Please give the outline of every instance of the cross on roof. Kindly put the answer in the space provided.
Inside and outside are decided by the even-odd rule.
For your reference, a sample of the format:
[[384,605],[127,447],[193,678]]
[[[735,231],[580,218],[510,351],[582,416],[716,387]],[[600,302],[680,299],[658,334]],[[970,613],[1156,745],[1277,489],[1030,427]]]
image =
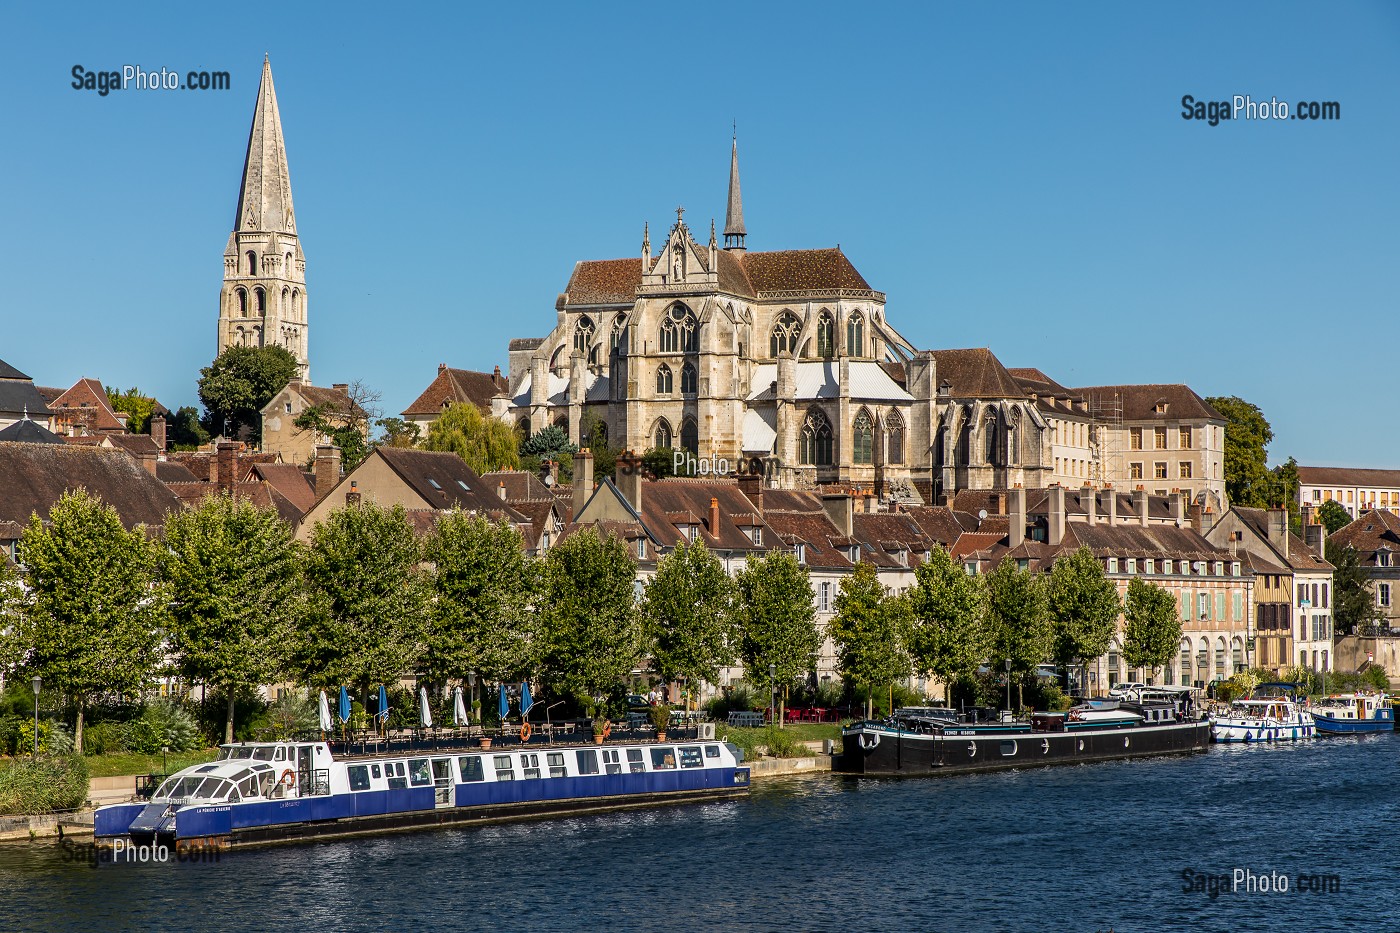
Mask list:
[[678,225],[683,223],[683,214],[685,210],[683,206],[679,206],[676,208],[677,216],[677,221]]

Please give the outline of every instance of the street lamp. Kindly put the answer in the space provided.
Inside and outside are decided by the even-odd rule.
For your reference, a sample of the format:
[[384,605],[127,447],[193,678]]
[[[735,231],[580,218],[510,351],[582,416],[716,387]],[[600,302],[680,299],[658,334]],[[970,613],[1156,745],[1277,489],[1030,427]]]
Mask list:
[[1006,681],[1007,698],[1006,705],[1007,711],[1011,710],[1011,680],[1012,660],[1008,657],[1005,661]]
[[476,688],[477,686],[477,674],[473,671],[467,672],[467,680],[469,688],[469,703],[471,710],[474,714],[477,708]]
[[36,760],[39,742],[39,697],[42,681],[40,675],[35,675],[32,679],[32,686],[35,700],[34,703],[34,737],[33,756]]
[[767,666],[770,677],[770,725],[776,725],[775,713],[776,699],[776,668],[775,664],[771,663]]

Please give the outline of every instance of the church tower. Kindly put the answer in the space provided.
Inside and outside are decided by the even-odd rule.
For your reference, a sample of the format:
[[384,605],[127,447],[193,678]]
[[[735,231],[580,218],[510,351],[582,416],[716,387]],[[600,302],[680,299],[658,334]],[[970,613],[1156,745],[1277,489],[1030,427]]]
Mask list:
[[218,350],[221,354],[229,346],[283,346],[299,360],[301,377],[308,377],[308,337],[305,262],[297,233],[282,126],[269,60],[265,58],[250,132],[235,220],[224,256],[224,277],[220,303]]

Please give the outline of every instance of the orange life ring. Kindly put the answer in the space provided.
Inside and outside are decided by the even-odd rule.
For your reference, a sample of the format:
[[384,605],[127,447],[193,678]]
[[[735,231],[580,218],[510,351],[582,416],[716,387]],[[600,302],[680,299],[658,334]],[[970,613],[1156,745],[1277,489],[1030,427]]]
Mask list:
[[279,783],[289,788],[293,787],[295,783],[295,775],[292,769],[285,769],[280,778]]
[[604,727],[602,735],[605,740],[610,736],[611,730],[611,723],[607,722]]
[[522,742],[528,742],[533,732],[531,725],[528,723],[523,723],[519,731],[519,737]]

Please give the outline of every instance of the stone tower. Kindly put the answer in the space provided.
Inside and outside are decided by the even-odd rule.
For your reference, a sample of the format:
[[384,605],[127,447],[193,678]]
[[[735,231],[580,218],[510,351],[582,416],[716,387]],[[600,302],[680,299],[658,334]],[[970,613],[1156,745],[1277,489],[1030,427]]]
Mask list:
[[308,378],[308,336],[305,261],[297,233],[282,126],[269,60],[265,58],[250,132],[234,225],[224,256],[224,279],[221,291],[218,342],[219,353],[230,346],[282,346],[298,358],[302,378]]

